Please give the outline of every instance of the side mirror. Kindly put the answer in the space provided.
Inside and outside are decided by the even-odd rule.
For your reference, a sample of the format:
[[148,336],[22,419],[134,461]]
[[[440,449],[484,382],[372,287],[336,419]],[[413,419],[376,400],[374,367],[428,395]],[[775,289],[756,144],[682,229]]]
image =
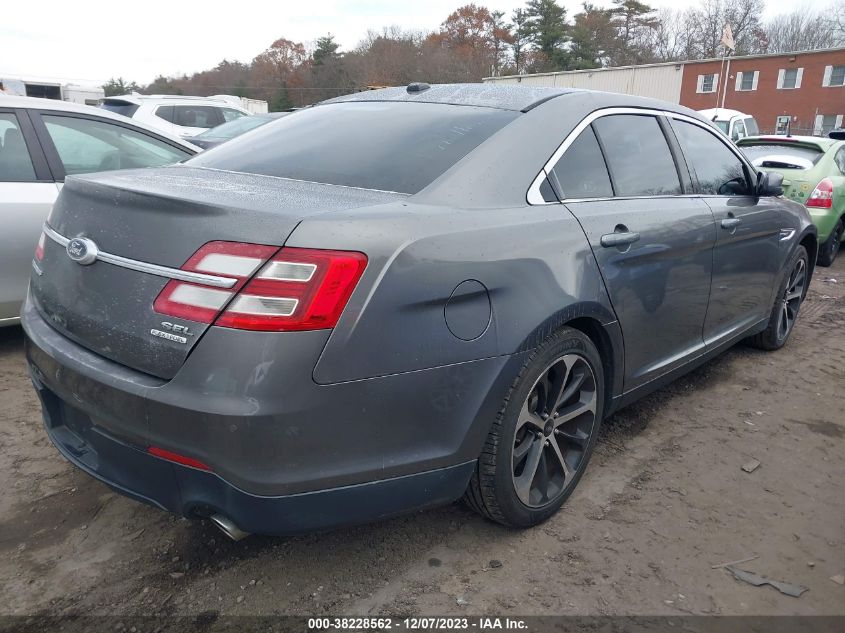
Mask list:
[[758,172],[757,196],[762,197],[770,197],[783,195],[783,186],[782,188],[783,175],[775,172]]

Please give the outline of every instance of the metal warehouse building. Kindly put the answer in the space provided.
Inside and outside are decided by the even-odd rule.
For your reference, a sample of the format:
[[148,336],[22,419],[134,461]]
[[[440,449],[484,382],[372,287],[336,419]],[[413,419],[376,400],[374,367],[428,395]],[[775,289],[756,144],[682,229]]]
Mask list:
[[681,104],[696,110],[718,107],[734,109],[753,115],[764,134],[784,129],[788,120],[793,133],[821,135],[842,124],[845,113],[845,48],[793,53],[743,56],[720,59],[662,63],[634,66],[484,78],[484,82],[580,88],[599,90],[651,97]]

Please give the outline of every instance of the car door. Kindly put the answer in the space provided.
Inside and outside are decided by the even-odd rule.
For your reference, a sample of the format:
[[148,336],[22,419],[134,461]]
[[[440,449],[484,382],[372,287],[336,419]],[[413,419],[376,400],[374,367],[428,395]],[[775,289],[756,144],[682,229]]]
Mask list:
[[57,181],[63,181],[65,176],[120,169],[151,167],[173,164],[191,156],[192,152],[164,138],[130,124],[96,116],[68,112],[43,110],[32,113],[33,123]]
[[713,212],[717,229],[717,237],[713,255],[713,280],[710,292],[710,302],[704,328],[704,340],[709,345],[715,345],[738,334],[768,316],[772,307],[773,294],[783,261],[780,228],[790,226],[777,199],[756,196],[756,174],[738,150],[705,124],[687,120],[672,119],[672,125],[695,182],[696,190]]
[[44,223],[57,196],[58,191],[25,110],[19,109],[5,109],[0,106],[0,222],[2,226],[0,233],[0,325],[18,318],[21,305],[25,297],[35,248]]
[[677,149],[666,135],[666,126],[657,116],[631,113],[601,116],[582,129],[549,174],[563,202],[580,223],[592,247],[624,337],[625,355],[624,390],[631,390],[679,366],[704,349],[702,334],[710,285],[715,230],[712,212],[700,199],[684,195],[690,181],[685,166],[676,164]]

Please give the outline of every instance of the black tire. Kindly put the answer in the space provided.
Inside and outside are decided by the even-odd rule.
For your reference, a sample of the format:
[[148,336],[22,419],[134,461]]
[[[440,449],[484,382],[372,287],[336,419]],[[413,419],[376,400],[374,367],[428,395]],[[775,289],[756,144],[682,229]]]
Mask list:
[[[799,245],[788,261],[785,267],[782,281],[779,286],[766,329],[758,334],[749,338],[749,343],[753,346],[763,350],[770,351],[780,349],[787,341],[794,325],[810,280],[809,258],[806,250],[803,246]],[[787,302],[787,298],[796,282],[796,270],[803,265],[803,279],[798,296]],[[791,319],[784,328],[782,321],[786,315],[791,315]]]
[[826,241],[820,246],[817,262],[820,266],[827,267],[831,266],[836,258],[839,252],[845,227],[845,223],[841,217]]
[[[473,509],[489,519],[511,527],[524,528],[538,524],[552,516],[562,505],[580,480],[594,448],[604,409],[604,380],[601,357],[590,338],[576,329],[564,327],[545,340],[527,359],[509,391],[489,433],[464,497],[465,502]],[[525,498],[526,487],[517,482],[528,480],[528,497],[539,494],[539,502],[528,506],[517,493],[517,485]],[[532,420],[545,421],[545,435],[535,431],[540,427],[533,422],[518,427],[519,420],[530,414]],[[546,493],[555,489],[555,494],[546,496],[533,489],[534,481],[547,480]],[[526,445],[523,472],[517,477],[518,465],[513,461]],[[545,417],[538,411],[553,400],[552,415]],[[529,459],[534,465],[534,474],[527,476]],[[547,395],[542,397],[544,405],[538,404],[541,392]],[[536,413],[526,413],[532,405]],[[535,449],[541,456],[534,461]],[[576,389],[566,398],[572,386]],[[578,414],[579,407],[587,411]],[[568,462],[570,473],[565,471]],[[587,422],[592,414],[592,423]]]

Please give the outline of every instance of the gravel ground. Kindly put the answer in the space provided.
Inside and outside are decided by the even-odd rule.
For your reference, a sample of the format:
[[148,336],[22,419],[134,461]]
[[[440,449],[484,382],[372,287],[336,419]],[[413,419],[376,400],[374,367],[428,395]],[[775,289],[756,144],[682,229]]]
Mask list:
[[[253,537],[233,544],[207,523],[190,522],[120,497],[67,463],[50,444],[41,427],[39,405],[26,377],[20,328],[0,329],[0,568],[0,614],[72,614],[160,615],[209,613],[255,615],[374,614],[569,614],[831,614],[845,615],[845,588],[830,579],[845,572],[845,443],[845,256],[832,269],[819,269],[789,345],[778,353],[764,353],[740,346],[605,422],[597,452],[582,482],[560,513],[539,527],[519,533],[494,525],[455,505],[370,525],[292,538]],[[810,589],[798,598],[741,582],[715,564],[753,556],[741,568]],[[762,464],[750,474],[740,468],[753,459]]]

